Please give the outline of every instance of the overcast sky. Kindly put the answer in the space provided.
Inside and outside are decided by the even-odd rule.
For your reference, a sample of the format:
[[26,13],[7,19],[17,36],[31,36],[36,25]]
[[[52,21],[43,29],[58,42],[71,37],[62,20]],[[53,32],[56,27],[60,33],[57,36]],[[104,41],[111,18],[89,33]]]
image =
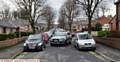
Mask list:
[[[50,6],[54,8],[55,11],[56,9],[56,13],[57,11],[58,13],[60,8],[66,0],[48,0],[48,2],[47,2]],[[14,0],[0,0],[0,8],[4,8],[5,6],[6,5],[10,7],[12,9],[10,10],[15,10],[16,7],[14,3],[13,4]],[[116,10],[115,7],[114,2],[113,1],[115,0],[108,0],[109,4],[107,4],[110,8],[111,10],[106,13],[108,14],[111,15],[109,14],[115,15]]]

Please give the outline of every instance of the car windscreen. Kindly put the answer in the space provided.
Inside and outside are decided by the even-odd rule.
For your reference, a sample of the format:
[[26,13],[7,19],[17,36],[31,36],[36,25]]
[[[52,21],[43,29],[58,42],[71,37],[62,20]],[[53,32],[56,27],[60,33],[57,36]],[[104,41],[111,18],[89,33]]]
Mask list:
[[78,35],[79,37],[79,39],[92,39],[92,37],[88,34],[82,34]]
[[65,32],[57,32],[53,35],[56,36],[66,36],[68,34]]
[[28,40],[30,42],[34,42],[41,41],[42,40],[42,36],[36,35],[29,37]]
[[37,38],[35,39],[28,39],[29,42],[37,42],[42,40]]

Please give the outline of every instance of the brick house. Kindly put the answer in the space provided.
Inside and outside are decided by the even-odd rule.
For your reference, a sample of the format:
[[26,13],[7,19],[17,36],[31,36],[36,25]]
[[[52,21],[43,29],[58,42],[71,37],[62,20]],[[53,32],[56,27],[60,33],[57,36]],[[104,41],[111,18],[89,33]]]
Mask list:
[[97,22],[95,23],[99,23],[103,26],[102,27],[103,32],[105,30],[110,31],[110,26],[109,21],[110,21],[112,17],[101,16],[101,17],[96,20]]
[[23,32],[27,32],[32,31],[30,26],[28,22],[25,20],[16,20],[18,21],[14,20],[0,20],[0,34],[6,34],[13,33],[19,31],[18,28],[19,26],[20,31]]
[[[118,30],[119,29],[120,31],[120,0],[119,0],[115,3],[116,7],[116,30]],[[118,27],[118,25],[119,25],[119,26]]]
[[110,27],[110,31],[116,31],[116,15],[109,21]]
[[78,18],[78,20],[74,20],[73,22],[72,29],[74,31],[82,31],[82,29],[87,29],[88,25],[88,20],[85,18]]

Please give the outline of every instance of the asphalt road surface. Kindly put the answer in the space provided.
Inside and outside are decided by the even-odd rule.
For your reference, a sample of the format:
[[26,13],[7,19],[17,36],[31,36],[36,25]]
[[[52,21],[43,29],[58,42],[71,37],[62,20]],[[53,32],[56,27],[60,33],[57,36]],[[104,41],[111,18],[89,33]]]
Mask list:
[[[108,50],[108,48],[108,47],[102,45],[98,45],[97,50],[95,51],[80,51],[75,48],[71,45],[67,46],[55,46],[51,47],[50,45],[47,45],[47,48],[43,51],[37,51],[39,52],[32,51],[28,52],[24,52],[17,56],[15,59],[40,59],[41,62],[113,62],[111,61],[116,62],[120,62],[119,60],[120,58],[117,57],[117,56],[112,53],[109,53],[105,54],[103,52],[103,51],[107,51],[105,52],[109,51],[107,50],[115,51],[116,54],[120,52],[120,51],[118,51],[116,52],[116,51],[109,48]],[[109,57],[113,54],[113,56],[118,58],[118,59],[113,59],[115,58]],[[100,53],[102,53],[104,54],[102,54]],[[107,49],[104,49],[105,48]]]

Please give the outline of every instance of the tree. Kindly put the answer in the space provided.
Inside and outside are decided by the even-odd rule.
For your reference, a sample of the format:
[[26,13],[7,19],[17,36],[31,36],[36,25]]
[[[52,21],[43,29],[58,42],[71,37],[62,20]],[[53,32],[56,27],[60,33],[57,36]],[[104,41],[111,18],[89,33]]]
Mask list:
[[49,30],[53,25],[53,20],[55,15],[53,11],[53,7],[52,9],[51,7],[47,5],[43,8],[42,12],[42,16],[47,22],[47,30]]
[[3,19],[5,20],[9,19],[10,15],[10,9],[11,8],[7,7],[3,9],[1,13],[2,13]]
[[13,11],[12,16],[13,14],[14,19],[17,19],[18,17],[18,12],[17,11]]
[[99,6],[98,8],[100,8],[103,16],[105,16],[105,13],[110,10],[110,9],[107,4],[108,4],[108,1],[103,0]]
[[25,13],[27,13],[27,16],[25,16],[29,19],[26,19],[30,21],[29,22],[31,26],[34,33],[36,32],[35,27],[35,22],[36,24],[38,19],[41,15],[41,11],[43,6],[46,1],[47,0],[16,0],[17,5],[21,8],[24,9],[25,9]]
[[58,22],[59,22],[59,27],[65,29],[66,29],[66,23],[67,25],[66,21],[66,17],[65,14],[64,16],[65,12],[64,10],[60,10],[59,14],[60,12],[60,14]]
[[69,27],[69,31],[72,31],[72,26],[73,20],[76,16],[77,18],[77,16],[79,13],[78,8],[75,3],[75,0],[66,0],[68,1],[64,4],[62,9],[66,18],[67,18]]
[[94,13],[98,6],[103,0],[76,0],[76,4],[80,4],[83,8],[83,10],[84,10],[86,15],[88,19],[88,31],[91,35],[91,29],[92,31],[91,27],[92,29],[91,24],[91,23]]
[[102,29],[102,25],[100,23],[96,23],[95,28],[96,31],[101,31]]

